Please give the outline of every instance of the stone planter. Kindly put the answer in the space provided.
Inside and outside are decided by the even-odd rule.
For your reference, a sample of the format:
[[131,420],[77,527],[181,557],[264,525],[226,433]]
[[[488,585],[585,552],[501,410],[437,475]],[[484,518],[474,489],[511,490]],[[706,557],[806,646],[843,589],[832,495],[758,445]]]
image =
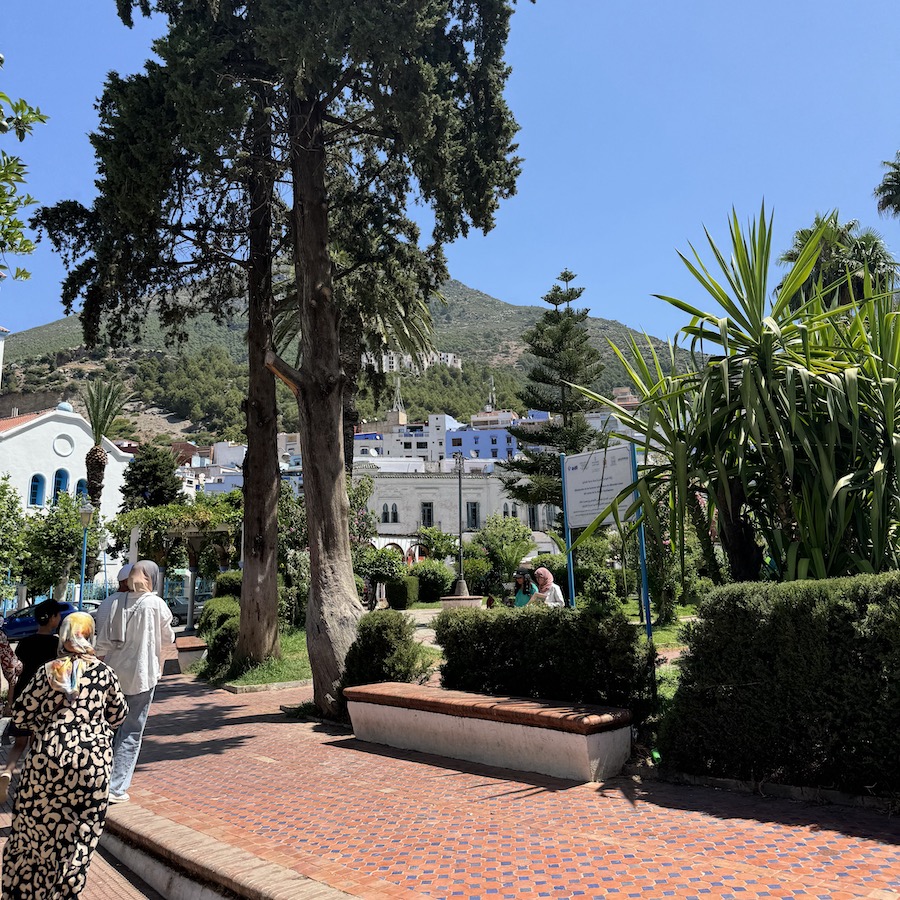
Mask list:
[[447,596],[441,598],[441,603],[442,609],[453,609],[467,607],[482,607],[483,596]]

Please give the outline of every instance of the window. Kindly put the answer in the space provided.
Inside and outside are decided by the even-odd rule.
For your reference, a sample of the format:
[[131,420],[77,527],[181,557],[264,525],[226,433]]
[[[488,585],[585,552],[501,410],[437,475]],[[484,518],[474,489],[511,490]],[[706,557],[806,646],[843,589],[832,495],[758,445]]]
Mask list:
[[396,503],[391,505],[391,523],[398,523],[399,519],[398,514],[398,508]]
[[405,450],[406,449],[411,449],[412,447],[412,443],[410,442],[404,442],[403,446]]
[[518,511],[517,504],[513,502],[512,508],[512,512],[511,514],[513,518],[518,518]]
[[509,517],[509,504],[505,502],[503,505],[503,516],[504,518]]
[[492,437],[491,440],[491,444],[493,445],[497,445],[497,439],[496,437]]
[[433,527],[434,522],[433,513],[433,502],[421,502],[421,523],[422,527]]
[[59,494],[68,490],[69,479],[69,475],[67,471],[63,469],[60,469],[55,472],[53,488],[53,500],[55,502]]
[[416,444],[416,448],[419,449],[427,449],[428,445],[427,441],[417,441]]
[[388,506],[385,502],[382,507],[381,518],[381,523],[389,523],[390,520]]
[[478,441],[478,438],[475,438],[475,442],[477,445]]
[[460,438],[452,438],[451,441],[451,446],[456,447],[461,447],[462,445],[462,439]]
[[29,505],[34,506],[44,506],[45,482],[44,476],[35,474],[32,478],[30,486],[29,497]]
[[476,530],[480,527],[479,508],[481,503],[470,501],[466,503],[467,521],[467,528],[471,530]]
[[[77,482],[76,491],[76,500],[81,501],[88,499],[89,497],[87,482],[85,479],[81,479]],[[201,489],[198,484],[197,490]]]
[[491,452],[492,458],[498,458],[498,453],[497,449],[492,449]]

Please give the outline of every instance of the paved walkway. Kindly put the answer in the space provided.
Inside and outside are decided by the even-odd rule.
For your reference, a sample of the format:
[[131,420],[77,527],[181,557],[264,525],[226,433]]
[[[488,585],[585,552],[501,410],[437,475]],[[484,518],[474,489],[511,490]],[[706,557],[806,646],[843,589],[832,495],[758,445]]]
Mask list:
[[256,884],[293,875],[310,889],[285,886],[278,897],[461,898],[613,897],[618,898],[809,898],[890,900],[900,898],[900,820],[867,811],[825,807],[666,784],[637,785],[629,779],[586,785],[366,745],[340,729],[286,719],[278,705],[308,700],[309,689],[233,696],[182,676],[171,676],[159,685],[130,802],[110,810],[110,829],[153,830],[172,856],[190,865],[201,857],[242,872],[227,850],[244,851],[271,867],[254,873]]

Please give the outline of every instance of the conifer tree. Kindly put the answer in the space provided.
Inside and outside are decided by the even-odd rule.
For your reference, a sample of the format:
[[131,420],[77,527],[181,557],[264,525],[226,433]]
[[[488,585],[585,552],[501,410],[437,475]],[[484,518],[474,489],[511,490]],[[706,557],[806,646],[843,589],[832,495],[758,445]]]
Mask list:
[[570,385],[595,384],[603,368],[598,350],[591,345],[585,322],[590,312],[586,309],[573,309],[572,304],[580,298],[585,288],[571,285],[577,276],[566,268],[543,299],[551,308],[545,312],[535,326],[524,333],[523,338],[536,361],[528,375],[528,381],[519,396],[524,408],[549,413],[551,418],[540,429],[509,428],[520,444],[520,456],[504,464],[505,474],[500,476],[507,494],[514,499],[529,505],[547,504],[562,507],[562,494],[559,453],[572,454],[582,452],[595,446],[600,436],[586,421],[583,414],[592,403]]

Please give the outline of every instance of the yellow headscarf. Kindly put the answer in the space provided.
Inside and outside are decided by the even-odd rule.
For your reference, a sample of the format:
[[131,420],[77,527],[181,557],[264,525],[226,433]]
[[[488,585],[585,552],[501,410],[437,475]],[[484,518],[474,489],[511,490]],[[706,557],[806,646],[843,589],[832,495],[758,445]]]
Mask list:
[[68,700],[73,700],[78,693],[83,672],[95,665],[94,645],[95,629],[93,617],[83,612],[72,612],[63,622],[60,628],[59,635],[64,654],[60,658],[47,663],[46,670],[51,686],[65,694]]

